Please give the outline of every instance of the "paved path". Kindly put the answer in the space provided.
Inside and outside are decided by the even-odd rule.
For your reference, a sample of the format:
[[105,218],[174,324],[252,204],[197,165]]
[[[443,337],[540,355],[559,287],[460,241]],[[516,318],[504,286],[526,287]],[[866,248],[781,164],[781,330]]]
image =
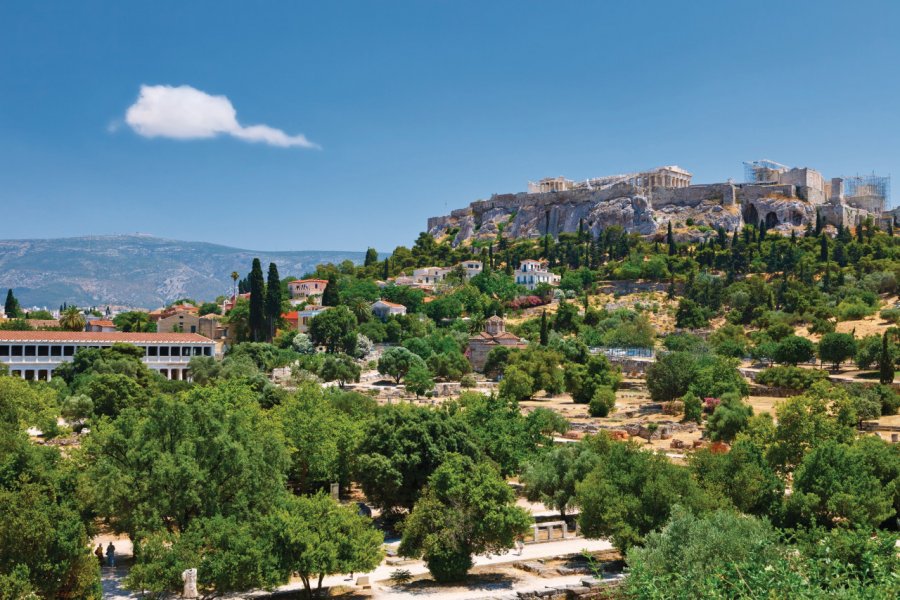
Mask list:
[[[373,585],[373,599],[398,600],[417,598],[431,598],[443,600],[464,600],[489,597],[493,594],[529,589],[541,589],[551,584],[561,585],[578,583],[583,576],[574,576],[555,578],[551,580],[534,577],[524,573],[521,579],[515,582],[502,581],[493,586],[488,585],[479,588],[477,596],[473,596],[474,590],[457,587],[453,590],[435,589],[396,590],[389,585],[375,583],[389,578],[395,569],[406,569],[414,576],[426,573],[427,569],[423,561],[411,561],[407,564],[392,566],[385,561],[371,573],[356,574],[351,582],[345,575],[326,576],[322,587],[339,586],[355,586],[356,578],[366,574]],[[514,551],[499,555],[476,556],[474,562],[476,566],[497,565],[521,561],[577,554],[585,550],[593,552],[612,549],[612,545],[606,540],[589,540],[581,537],[564,540],[526,545],[521,556]],[[140,597],[130,593],[121,586],[128,571],[123,567],[112,569],[104,566],[102,574],[103,597],[112,600],[124,600]],[[298,581],[279,588],[284,591],[302,588],[302,584]],[[240,596],[247,597],[264,595],[263,591]]]

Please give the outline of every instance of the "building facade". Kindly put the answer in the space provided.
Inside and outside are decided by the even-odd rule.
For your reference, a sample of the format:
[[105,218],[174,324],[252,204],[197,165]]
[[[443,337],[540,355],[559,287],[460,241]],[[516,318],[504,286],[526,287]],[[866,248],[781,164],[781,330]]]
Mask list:
[[518,349],[527,348],[528,342],[505,330],[505,322],[500,316],[493,316],[485,321],[485,329],[477,335],[470,337],[466,355],[472,365],[473,369],[480,372],[484,369],[490,351],[499,346],[505,346]]
[[378,300],[371,305],[371,309],[374,316],[382,320],[384,320],[393,315],[407,315],[407,307],[401,304],[382,300]]
[[543,283],[552,286],[558,286],[561,280],[560,276],[547,270],[546,264],[536,260],[523,260],[515,274],[516,283],[523,286],[529,290],[533,290],[539,285]]
[[142,349],[144,353],[143,362],[149,367],[170,380],[190,380],[188,364],[194,356],[214,356],[216,343],[197,334],[183,333],[122,333],[39,331],[0,331],[0,364],[5,364],[12,375],[28,380],[51,380],[53,371],[61,364],[72,361],[78,351],[85,348],[106,348],[118,344],[130,344]]

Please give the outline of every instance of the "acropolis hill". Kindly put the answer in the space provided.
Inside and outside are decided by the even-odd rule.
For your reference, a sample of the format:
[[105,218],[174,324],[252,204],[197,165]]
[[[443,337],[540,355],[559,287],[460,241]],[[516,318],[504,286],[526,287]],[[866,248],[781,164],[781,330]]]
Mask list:
[[578,231],[580,223],[593,234],[616,224],[628,231],[651,237],[665,230],[669,221],[678,229],[681,236],[698,239],[711,235],[720,227],[729,232],[744,225],[764,222],[769,230],[785,233],[815,221],[817,212],[831,225],[853,226],[870,216],[877,220],[894,217],[889,211],[889,177],[871,176],[834,177],[829,180],[812,168],[793,168],[767,160],[745,162],[745,182],[691,184],[692,174],[677,166],[665,166],[641,172],[601,177],[578,182],[559,177],[530,182],[526,192],[491,195],[490,199],[472,202],[468,207],[452,211],[449,216],[433,217],[428,220],[428,232],[437,238],[451,235],[453,246],[494,238],[499,234],[512,238],[538,237]]

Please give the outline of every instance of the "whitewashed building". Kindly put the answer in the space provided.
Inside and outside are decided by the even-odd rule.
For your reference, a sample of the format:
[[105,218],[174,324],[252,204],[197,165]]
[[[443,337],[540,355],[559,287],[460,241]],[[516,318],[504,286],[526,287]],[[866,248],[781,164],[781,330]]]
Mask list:
[[194,356],[214,356],[216,343],[212,340],[197,334],[183,333],[64,332],[60,331],[0,331],[0,364],[6,365],[11,375],[28,380],[51,380],[53,371],[61,364],[72,361],[77,351],[87,348],[107,348],[117,344],[129,344],[144,350],[143,362],[149,367],[171,380],[190,380],[188,364]]

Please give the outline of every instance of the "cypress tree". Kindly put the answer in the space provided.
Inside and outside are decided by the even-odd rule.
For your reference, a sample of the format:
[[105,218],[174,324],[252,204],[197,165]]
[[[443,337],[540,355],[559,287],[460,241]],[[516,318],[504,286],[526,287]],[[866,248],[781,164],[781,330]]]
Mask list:
[[863,223],[859,223],[856,228],[856,232],[857,240],[860,244],[864,243],[864,228]]
[[816,214],[815,227],[814,232],[817,237],[822,233],[823,225],[821,215],[821,211],[817,209]]
[[828,239],[825,235],[820,238],[820,254],[819,258],[820,262],[828,262]]
[[894,231],[893,220],[892,220],[888,222],[887,227],[887,233],[889,237],[893,237],[894,235]]
[[717,231],[718,237],[718,243],[721,248],[725,248],[727,241],[727,233],[724,227],[720,226]]
[[337,286],[337,275],[332,271],[328,276],[327,284],[322,296],[322,306],[337,306],[339,303],[339,296]]
[[760,245],[764,241],[767,231],[767,227],[765,221],[761,220],[759,224],[759,232],[758,241]]
[[672,225],[671,221],[668,222],[667,233],[668,255],[673,257],[677,252],[677,247],[674,238],[673,232]]
[[18,316],[18,310],[19,304],[13,294],[13,290],[9,289],[8,290],[4,306],[4,311],[7,317],[11,319]]
[[488,260],[489,270],[494,268],[495,265],[494,262],[493,244],[489,244],[488,249]]
[[281,285],[278,271],[275,263],[270,263],[268,271],[266,294],[265,312],[268,326],[267,340],[270,344],[274,338],[276,325],[280,319],[281,313]]
[[879,362],[880,383],[884,385],[892,384],[894,379],[894,367],[888,343],[888,335],[886,331],[882,337],[882,347]]
[[253,341],[258,342],[266,339],[265,293],[265,286],[260,261],[258,258],[254,258],[251,271],[249,278],[250,302],[249,322],[250,332]]
[[390,274],[390,259],[391,258],[387,257],[384,262],[383,271],[383,279],[386,283],[389,278]]
[[549,336],[547,319],[546,310],[542,311],[540,330],[540,346],[548,346],[548,336]]
[[375,249],[370,247],[367,250],[364,261],[364,266],[368,267],[377,263],[378,259],[378,254]]

